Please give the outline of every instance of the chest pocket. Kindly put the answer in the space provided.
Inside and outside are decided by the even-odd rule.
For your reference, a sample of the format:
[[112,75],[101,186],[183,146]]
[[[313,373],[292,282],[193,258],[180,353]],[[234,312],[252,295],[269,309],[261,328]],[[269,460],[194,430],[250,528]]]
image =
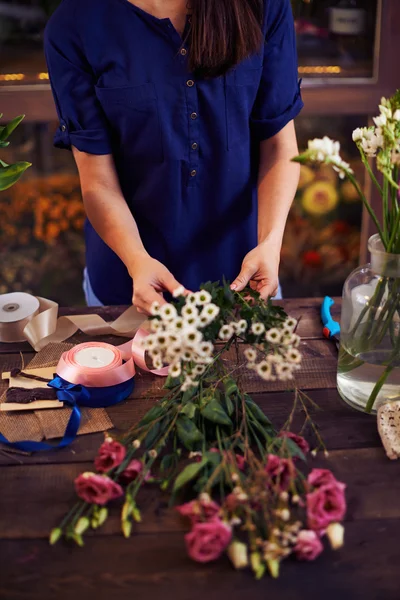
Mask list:
[[164,160],[162,138],[156,92],[153,82],[137,86],[110,88],[96,87],[96,94],[109,121],[114,138],[119,147],[127,157],[131,158],[137,163],[160,162]]
[[225,76],[225,89],[227,121],[227,144],[228,150],[233,149],[236,145],[248,142],[250,134],[249,122],[251,113],[260,83],[262,71],[262,66],[257,66],[253,62],[246,61],[239,65]]

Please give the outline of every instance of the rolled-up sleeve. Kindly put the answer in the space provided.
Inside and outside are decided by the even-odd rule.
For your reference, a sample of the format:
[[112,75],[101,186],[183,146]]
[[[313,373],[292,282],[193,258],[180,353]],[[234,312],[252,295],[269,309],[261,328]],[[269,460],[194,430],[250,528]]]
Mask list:
[[95,77],[84,56],[78,33],[73,23],[65,22],[71,15],[65,14],[59,9],[50,20],[45,31],[44,46],[51,86],[59,119],[59,126],[55,134],[54,141],[56,147],[71,150],[72,145],[82,152],[99,155],[110,154],[112,150],[107,122],[95,92]]
[[267,2],[266,17],[266,30],[262,78],[251,116],[251,122],[252,136],[261,141],[267,139],[275,135],[297,116],[303,107],[300,88],[301,81],[298,80],[298,70],[296,40],[291,4],[290,0],[271,0]]

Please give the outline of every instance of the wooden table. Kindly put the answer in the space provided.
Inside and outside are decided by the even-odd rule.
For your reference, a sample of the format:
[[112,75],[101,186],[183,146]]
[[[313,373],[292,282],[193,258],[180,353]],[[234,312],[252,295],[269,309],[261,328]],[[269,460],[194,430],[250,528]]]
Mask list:
[[[337,353],[335,345],[323,339],[319,317],[319,300],[304,300],[285,301],[287,311],[300,320],[298,332],[303,337],[302,348],[305,359],[299,383],[323,409],[316,418],[330,453],[329,458],[315,458],[315,465],[325,465],[332,469],[337,477],[348,484],[348,505],[345,548],[335,553],[328,549],[315,563],[303,564],[290,560],[283,564],[280,579],[255,582],[249,572],[234,572],[227,559],[208,565],[194,564],[186,555],[183,540],[184,527],[159,491],[149,487],[141,496],[143,523],[137,526],[131,540],[122,539],[117,516],[109,519],[105,527],[94,535],[87,537],[85,548],[72,547],[62,543],[51,549],[47,541],[49,530],[59,522],[74,500],[73,480],[81,471],[92,470],[93,460],[103,436],[99,434],[78,437],[69,449],[23,457],[0,452],[0,598],[6,600],[25,598],[45,600],[55,599],[138,600],[144,599],[207,600],[243,599],[316,600],[400,600],[400,465],[387,459],[381,446],[374,418],[352,410],[341,401],[335,387]],[[110,414],[117,428],[122,430],[140,418],[161,394],[160,380],[138,374],[135,399],[112,408]],[[268,384],[250,378],[246,385],[261,407],[278,426],[282,424],[292,403],[293,393],[268,391]],[[0,346],[0,371],[19,365],[21,345],[4,345]],[[108,318],[114,318],[121,312],[117,307],[97,311]],[[25,358],[32,356],[27,345],[23,345]],[[82,341],[85,337],[79,334],[73,341]]]

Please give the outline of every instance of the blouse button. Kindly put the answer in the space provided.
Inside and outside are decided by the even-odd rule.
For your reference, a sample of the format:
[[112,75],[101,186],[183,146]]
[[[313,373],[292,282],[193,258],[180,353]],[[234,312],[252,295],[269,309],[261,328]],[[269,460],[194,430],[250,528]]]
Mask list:
[[61,131],[64,132],[65,132],[67,128],[65,127],[67,126],[63,125],[61,127]]
[[191,115],[191,119],[194,120],[196,120],[198,116],[199,115],[195,112],[194,111]]
[[197,175],[197,171],[196,170],[192,170],[190,174],[192,176],[190,177],[195,177]]
[[197,150],[198,148],[198,143],[194,142],[195,143],[192,143],[191,147],[193,150]]
[[187,82],[187,86],[189,87],[193,87],[195,84],[196,83],[192,80],[188,80]]
[[181,48],[180,53],[182,56],[186,56],[187,54],[187,50],[185,48]]

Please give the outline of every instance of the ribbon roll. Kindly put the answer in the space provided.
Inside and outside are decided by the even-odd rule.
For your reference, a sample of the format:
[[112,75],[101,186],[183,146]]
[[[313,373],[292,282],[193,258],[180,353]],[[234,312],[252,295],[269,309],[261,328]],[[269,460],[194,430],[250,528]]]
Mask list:
[[142,369],[155,375],[164,376],[168,375],[168,367],[151,371],[147,366],[145,360],[145,351],[140,343],[148,335],[147,331],[140,327],[132,341],[117,347],[101,342],[91,342],[80,344],[62,354],[56,369],[57,375],[48,385],[56,390],[57,398],[72,408],[72,412],[62,440],[56,446],[43,442],[24,441],[18,442],[10,442],[0,433],[0,442],[4,444],[23,451],[32,452],[62,448],[70,444],[75,438],[79,429],[81,418],[80,406],[95,408],[103,408],[112,406],[127,398],[132,393],[134,386],[135,363]]
[[57,303],[47,299],[20,292],[0,295],[0,342],[8,343],[13,342],[28,341],[35,351],[39,351],[51,343],[59,343],[69,338],[79,330],[91,336],[104,335],[113,335],[131,338],[144,323],[143,316],[138,313],[136,308],[132,306],[113,322],[106,322],[101,316],[94,314],[78,315],[58,317],[59,307]]

